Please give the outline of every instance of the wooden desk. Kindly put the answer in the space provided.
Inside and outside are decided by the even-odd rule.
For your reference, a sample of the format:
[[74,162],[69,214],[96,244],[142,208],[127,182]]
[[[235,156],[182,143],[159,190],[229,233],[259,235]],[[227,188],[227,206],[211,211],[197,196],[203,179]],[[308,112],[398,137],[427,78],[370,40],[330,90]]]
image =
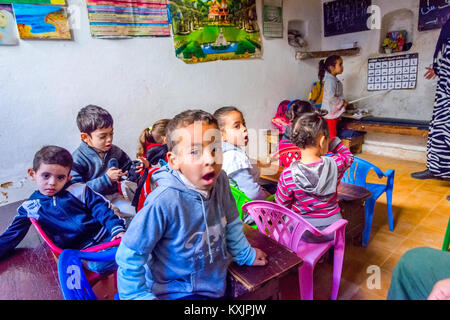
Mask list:
[[244,232],[251,245],[264,251],[268,257],[268,264],[265,266],[240,266],[233,262],[228,269],[227,286],[227,296],[232,299],[241,300],[256,300],[283,299],[283,293],[280,284],[285,278],[294,276],[298,280],[298,268],[303,262],[294,252],[278,243],[274,240],[245,224],[244,225]]
[[[364,208],[365,200],[371,196],[371,192],[363,187],[343,182],[338,185],[337,192],[338,190],[338,199],[342,217],[348,221],[346,229],[346,241],[360,246],[362,241],[362,233],[365,223],[365,217]],[[284,167],[280,167],[275,164],[265,165],[258,162],[258,167],[261,173],[260,178],[266,180],[274,182],[278,182],[279,177],[284,169]]]
[[[59,284],[57,266],[56,261],[48,245],[43,242],[33,226],[31,226],[29,232],[12,255],[0,261],[0,300],[62,300],[63,298]],[[16,213],[16,209],[20,204],[15,203],[0,208],[0,230],[3,232],[12,221]]]

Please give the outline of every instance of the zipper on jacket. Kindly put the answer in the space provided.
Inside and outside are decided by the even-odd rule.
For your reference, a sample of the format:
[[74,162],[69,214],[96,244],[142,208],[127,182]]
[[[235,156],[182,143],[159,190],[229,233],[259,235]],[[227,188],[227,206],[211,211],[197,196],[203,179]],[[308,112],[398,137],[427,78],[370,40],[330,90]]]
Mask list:
[[53,204],[56,208],[56,198],[57,197],[53,196]]

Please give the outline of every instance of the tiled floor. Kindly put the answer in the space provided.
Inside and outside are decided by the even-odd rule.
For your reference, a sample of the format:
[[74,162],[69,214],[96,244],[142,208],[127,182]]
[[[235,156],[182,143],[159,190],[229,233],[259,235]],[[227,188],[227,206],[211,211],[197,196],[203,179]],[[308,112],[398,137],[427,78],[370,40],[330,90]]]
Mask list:
[[[390,284],[392,271],[402,254],[411,248],[425,246],[441,249],[442,244],[450,212],[450,201],[446,200],[446,196],[450,194],[450,181],[424,180],[418,180],[410,178],[410,173],[425,170],[425,165],[421,163],[406,161],[368,154],[359,154],[358,156],[376,165],[383,171],[390,168],[395,169],[395,177],[393,197],[394,231],[389,231],[388,225],[386,199],[385,195],[380,196],[376,204],[369,244],[367,248],[354,246],[347,244],[344,259],[343,272],[339,294],[339,299],[352,300],[385,300]],[[315,299],[329,299],[331,291],[331,282],[332,266],[325,262],[317,265],[314,272],[315,290]],[[381,277],[378,288],[369,289],[377,284],[374,280],[374,269],[378,270]],[[375,174],[369,174],[369,182],[379,181]]]

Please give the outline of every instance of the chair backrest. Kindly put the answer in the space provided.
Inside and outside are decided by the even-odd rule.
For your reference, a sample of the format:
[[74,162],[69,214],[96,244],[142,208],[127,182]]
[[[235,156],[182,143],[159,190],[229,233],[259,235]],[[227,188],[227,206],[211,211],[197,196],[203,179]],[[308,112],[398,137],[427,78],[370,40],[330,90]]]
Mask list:
[[235,199],[237,208],[239,213],[239,217],[242,221],[243,218],[242,211],[242,206],[246,203],[252,201],[252,200],[245,195],[242,191],[232,186],[230,186],[231,191],[234,198]]
[[34,218],[30,217],[29,219],[37,231],[38,233],[51,249],[56,258],[58,257],[63,250],[56,245],[54,243],[46,234],[42,229],[39,224],[37,220]]
[[289,125],[289,120],[286,115],[288,104],[289,106],[290,100],[284,100],[282,101],[281,101],[277,109],[276,115],[272,118],[272,124],[283,134],[285,129],[284,126]]
[[301,153],[299,148],[295,146],[285,148],[278,151],[273,157],[278,158],[281,163],[282,167],[289,167],[292,162],[301,158]]
[[376,166],[365,160],[354,156],[353,162],[351,166],[344,174],[342,181],[343,182],[354,184],[359,186],[366,187],[366,179],[368,174],[370,170],[380,171]]
[[82,260],[95,261],[106,261],[114,259],[118,247],[114,247],[107,250],[98,252],[85,252],[77,250],[67,249],[63,250],[60,255],[58,261],[58,276],[62,292],[65,300],[98,300],[90,285],[83,268]]
[[322,232],[317,229],[299,215],[285,207],[276,203],[265,201],[254,201],[244,204],[243,209],[251,215],[256,223],[259,230],[278,242],[296,252],[302,236],[305,231],[307,230],[316,235],[322,235]]
[[[38,222],[35,218],[30,217],[29,219],[39,234],[51,249],[57,259],[63,250],[63,249],[57,246],[46,234],[41,227]],[[95,252],[107,249],[113,247],[117,246],[121,243],[121,238],[110,241],[108,242],[107,242],[81,250],[81,251],[86,252]]]

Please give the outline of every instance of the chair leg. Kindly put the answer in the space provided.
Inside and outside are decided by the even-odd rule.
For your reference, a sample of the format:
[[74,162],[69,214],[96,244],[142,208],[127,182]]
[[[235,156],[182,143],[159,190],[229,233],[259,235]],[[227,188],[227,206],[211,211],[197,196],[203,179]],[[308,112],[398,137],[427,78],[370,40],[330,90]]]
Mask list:
[[365,247],[368,245],[370,235],[373,216],[373,213],[375,204],[375,200],[371,198],[365,201],[365,226],[363,231],[362,240],[362,246]]
[[392,231],[394,230],[393,219],[393,213],[392,202],[392,198],[393,190],[390,188],[389,187],[386,191],[387,204],[388,208],[388,216],[389,226],[389,230]]
[[304,261],[303,265],[299,268],[299,278],[300,294],[301,300],[313,300],[313,266],[312,266],[308,264]]
[[334,252],[333,273],[333,280],[332,285],[331,300],[337,300],[340,284],[342,272],[343,260],[344,256],[345,246],[343,247],[335,247]]

